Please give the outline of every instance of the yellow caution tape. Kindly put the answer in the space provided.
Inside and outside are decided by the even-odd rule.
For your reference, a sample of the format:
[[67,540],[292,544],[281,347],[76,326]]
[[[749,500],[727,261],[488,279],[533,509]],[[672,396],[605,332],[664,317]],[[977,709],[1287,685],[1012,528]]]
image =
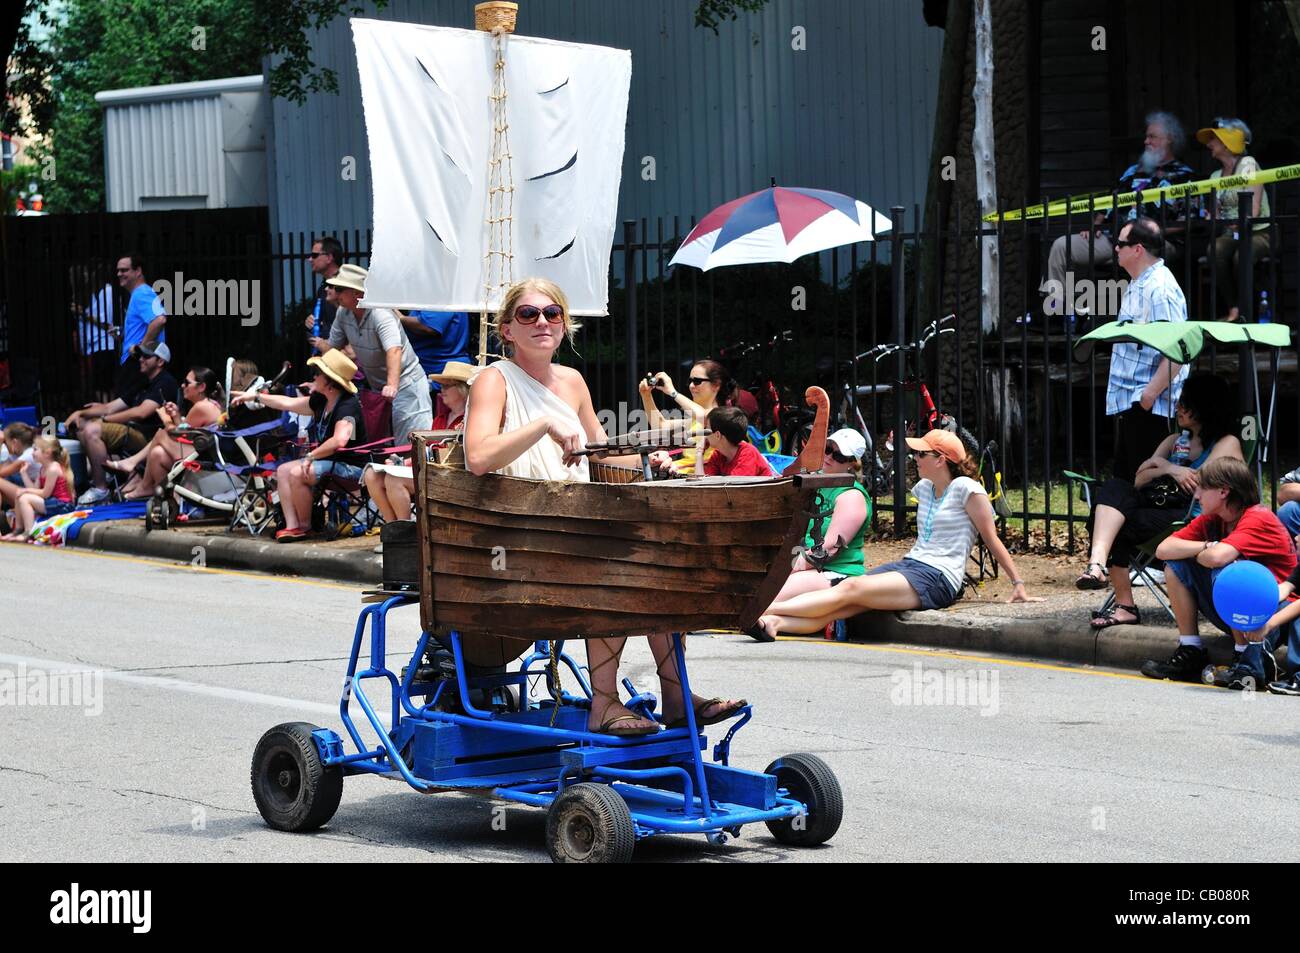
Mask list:
[[1112,208],[1135,205],[1139,202],[1155,203],[1166,198],[1175,199],[1204,194],[1217,190],[1239,189],[1286,180],[1300,179],[1300,163],[1257,172],[1246,176],[1236,175],[1118,194],[1108,193],[1035,205],[1007,212],[987,214],[981,219],[985,222],[1011,221],[1052,217],[1075,213],[1102,212]]

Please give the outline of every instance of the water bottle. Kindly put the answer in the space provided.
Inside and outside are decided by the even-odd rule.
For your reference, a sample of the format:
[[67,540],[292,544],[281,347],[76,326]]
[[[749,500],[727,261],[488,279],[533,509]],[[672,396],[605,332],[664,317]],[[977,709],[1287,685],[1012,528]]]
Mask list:
[[321,330],[320,323],[320,298],[318,297],[315,302],[313,313],[313,325],[312,336],[319,339]]
[[1267,291],[1261,291],[1260,296],[1257,314],[1257,319],[1258,323],[1271,323],[1272,315],[1269,304]]

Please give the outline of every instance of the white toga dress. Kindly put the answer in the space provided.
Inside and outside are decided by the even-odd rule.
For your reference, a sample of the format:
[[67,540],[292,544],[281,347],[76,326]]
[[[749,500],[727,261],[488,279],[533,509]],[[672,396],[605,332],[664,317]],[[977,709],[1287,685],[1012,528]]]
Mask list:
[[[543,416],[550,416],[569,421],[580,433],[584,432],[580,418],[573,408],[511,361],[507,359],[490,364],[502,375],[506,385],[506,396],[502,433],[514,431]],[[516,459],[494,472],[507,476],[545,480],[590,482],[589,466],[586,458],[581,458],[575,465],[564,467],[561,446],[545,435]]]

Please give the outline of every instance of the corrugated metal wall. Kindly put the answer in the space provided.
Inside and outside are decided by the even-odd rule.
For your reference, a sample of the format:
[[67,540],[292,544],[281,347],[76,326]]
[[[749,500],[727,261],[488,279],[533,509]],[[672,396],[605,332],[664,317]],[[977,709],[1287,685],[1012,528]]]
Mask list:
[[[943,33],[924,24],[921,0],[772,0],[762,11],[722,25],[719,36],[693,25],[694,0],[521,0],[519,33],[631,49],[633,72],[619,218],[681,217],[683,224],[729,198],[766,186],[773,175],[780,184],[813,186],[846,192],[880,209],[923,202]],[[289,232],[369,227],[371,220],[368,157],[350,27],[340,18],[319,34],[314,44],[314,61],[339,73],[339,95],[318,95],[301,107],[281,99],[273,100],[272,229]],[[379,18],[452,26],[472,26],[472,0],[393,0]],[[356,181],[341,178],[347,156],[356,158]],[[805,30],[806,51],[792,49],[792,30]],[[642,179],[643,158],[655,158],[655,180]]]
[[219,95],[205,97],[113,105],[105,109],[106,207],[111,212],[148,210],[138,203],[141,196],[202,196],[206,198],[192,207],[216,208],[225,205],[225,177],[222,165],[222,128]]

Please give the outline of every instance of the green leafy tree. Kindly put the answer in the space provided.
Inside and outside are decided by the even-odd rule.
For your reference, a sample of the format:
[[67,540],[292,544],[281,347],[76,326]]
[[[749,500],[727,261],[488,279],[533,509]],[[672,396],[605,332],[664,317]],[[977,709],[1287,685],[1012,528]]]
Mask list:
[[765,6],[768,0],[698,0],[694,16],[696,26],[710,29],[717,35],[719,25],[724,21],[735,21],[741,12],[757,12]]
[[[45,183],[46,207],[52,211],[85,211],[103,208],[103,115],[93,96],[102,90],[195,81],[261,73],[264,58],[272,58],[268,78],[271,94],[302,103],[308,94],[337,91],[337,75],[311,63],[311,33],[340,15],[360,13],[368,8],[355,0],[79,0],[26,0],[25,12],[13,38],[0,30],[0,53],[8,53],[9,75],[0,129],[49,138],[48,154],[55,159],[53,179]],[[38,161],[45,158],[45,150],[33,150]],[[372,6],[383,7],[388,0],[375,0]]]

